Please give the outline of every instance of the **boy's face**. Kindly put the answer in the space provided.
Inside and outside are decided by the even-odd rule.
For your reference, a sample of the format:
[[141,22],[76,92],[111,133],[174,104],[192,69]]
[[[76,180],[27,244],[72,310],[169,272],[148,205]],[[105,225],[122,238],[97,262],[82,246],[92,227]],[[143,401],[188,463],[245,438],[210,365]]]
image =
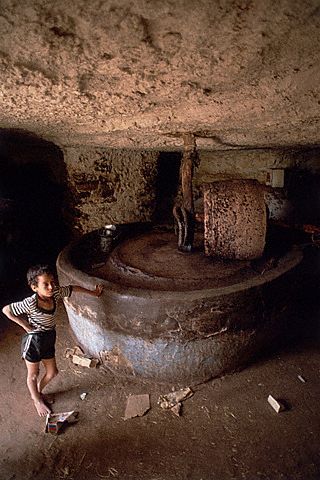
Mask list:
[[37,278],[38,282],[37,285],[33,285],[31,286],[32,290],[36,292],[40,297],[41,298],[48,298],[52,297],[54,288],[55,286],[54,278],[52,275],[46,274],[42,274],[44,275],[39,275]]

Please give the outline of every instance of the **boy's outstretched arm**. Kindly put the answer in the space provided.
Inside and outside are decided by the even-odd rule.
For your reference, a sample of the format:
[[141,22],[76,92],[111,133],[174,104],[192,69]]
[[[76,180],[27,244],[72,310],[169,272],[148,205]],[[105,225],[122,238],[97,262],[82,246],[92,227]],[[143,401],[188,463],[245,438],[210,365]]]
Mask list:
[[84,287],[83,287],[76,285],[72,285],[72,292],[76,292],[83,293],[93,296],[98,297],[102,294],[103,289],[103,285],[99,284],[97,284],[94,290],[90,290]]
[[30,325],[27,320],[22,317],[21,317],[14,315],[13,314],[11,311],[10,305],[7,305],[3,307],[2,312],[12,321],[18,324],[19,325],[28,333],[32,331],[33,331],[33,329]]

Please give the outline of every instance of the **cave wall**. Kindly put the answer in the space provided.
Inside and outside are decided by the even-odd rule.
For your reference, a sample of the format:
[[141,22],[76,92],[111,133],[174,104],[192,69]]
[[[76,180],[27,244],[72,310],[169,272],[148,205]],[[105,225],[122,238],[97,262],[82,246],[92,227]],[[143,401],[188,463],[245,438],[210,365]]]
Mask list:
[[68,175],[69,209],[65,212],[70,224],[82,233],[114,223],[146,222],[151,220],[154,209],[155,192],[154,187],[155,183],[158,152],[142,151],[119,150],[94,147],[71,147],[64,149],[65,164]]
[[[26,223],[38,224],[31,230],[44,232],[44,243],[53,242],[60,246],[73,236],[113,223],[149,222],[172,222],[172,208],[179,186],[179,169],[183,152],[161,152],[154,150],[109,149],[103,147],[77,146],[60,148],[29,133],[16,131],[2,130],[0,137],[1,143],[1,174],[0,197],[12,198],[22,206]],[[264,149],[218,151],[199,150],[200,162],[194,173],[194,195],[198,212],[202,207],[202,186],[208,182],[230,179],[255,179],[265,185],[270,169],[285,169],[285,188],[276,190],[284,197],[288,197],[293,204],[296,212],[295,222],[316,223],[320,221],[319,179],[320,171],[320,148],[302,150]],[[50,221],[44,220],[44,211]]]
[[[151,150],[114,149],[101,147],[77,146],[60,148],[52,143],[37,137],[32,133],[13,130],[1,130],[0,135],[0,204],[1,242],[0,249],[0,281],[23,274],[30,264],[46,261],[53,262],[64,245],[77,236],[111,223],[154,222],[173,224],[172,209],[179,186],[179,169],[183,152],[162,152]],[[283,198],[289,198],[294,214],[289,220],[295,223],[320,224],[320,150],[316,148],[302,150],[260,149],[219,151],[199,151],[200,161],[194,176],[194,191],[196,210],[202,212],[202,186],[208,182],[233,178],[250,178],[265,182],[267,170],[282,167],[285,171],[285,183],[283,189],[271,189],[281,198],[275,208],[283,208]],[[5,204],[8,200],[12,203],[10,209],[5,209]]]
[[284,149],[247,149],[245,150],[213,151],[201,152],[200,157],[201,161],[195,177],[195,187],[199,186],[202,182],[207,181],[225,180],[237,176],[241,178],[252,178],[257,180],[262,183],[266,182],[267,176],[266,174],[269,169],[282,169],[289,170],[295,167],[301,169],[305,169],[315,174],[320,173],[320,149],[308,149],[304,150]]
[[[171,223],[172,219],[171,212],[179,184],[179,169],[182,153],[149,151],[124,150],[84,147],[73,147],[64,149],[65,166],[68,173],[69,207],[66,213],[70,224],[80,232],[84,233],[110,223],[123,223],[157,221],[159,208],[167,213],[160,220]],[[234,178],[255,179],[266,185],[269,171],[273,169],[284,169],[285,180],[284,189],[276,189],[283,198],[289,197],[293,204],[297,204],[297,215],[291,220],[303,222],[303,209],[298,204],[295,193],[299,183],[299,197],[305,195],[303,202],[307,211],[313,212],[312,219],[308,213],[306,221],[315,222],[320,218],[320,207],[314,192],[319,186],[318,177],[320,170],[319,151],[315,149],[301,152],[282,150],[263,150],[199,151],[200,163],[194,174],[194,194],[196,202],[196,208],[200,211],[202,207],[202,186],[209,182]]]
[[[318,225],[320,220],[320,148],[298,150],[294,149],[260,149],[200,152],[200,160],[199,167],[195,170],[194,183],[194,192],[196,200],[196,206],[201,209],[202,187],[204,183],[235,178],[242,179],[255,179],[264,185],[268,185],[270,171],[274,169],[284,169],[284,188],[268,188],[269,193],[283,201],[287,199],[291,205],[291,210],[286,212],[283,219],[293,223],[312,223]],[[269,197],[267,193],[266,200],[268,204]]]

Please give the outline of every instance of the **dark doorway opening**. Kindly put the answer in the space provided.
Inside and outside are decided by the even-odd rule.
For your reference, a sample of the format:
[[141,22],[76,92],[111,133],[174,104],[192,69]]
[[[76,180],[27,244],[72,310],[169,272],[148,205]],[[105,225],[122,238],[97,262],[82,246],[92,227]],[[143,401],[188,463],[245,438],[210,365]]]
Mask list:
[[171,152],[163,152],[159,154],[158,163],[158,174],[155,187],[155,193],[156,191],[155,200],[154,223],[161,224],[173,224],[173,217],[172,212],[174,201],[178,191],[179,183],[179,175],[181,160],[181,153]]
[[28,132],[17,130],[0,130],[0,220],[1,227],[0,250],[0,284],[12,284],[25,278],[26,271],[30,265],[38,263],[47,263],[54,264],[57,256],[62,247],[67,243],[70,237],[69,230],[63,219],[63,210],[65,206],[66,190],[65,192],[66,176],[62,151],[55,145]]

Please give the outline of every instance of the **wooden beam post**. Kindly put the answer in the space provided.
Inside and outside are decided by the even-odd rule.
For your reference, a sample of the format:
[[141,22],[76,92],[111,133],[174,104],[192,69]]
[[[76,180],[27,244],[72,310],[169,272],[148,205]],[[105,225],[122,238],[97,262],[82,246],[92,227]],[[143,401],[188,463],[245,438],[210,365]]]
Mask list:
[[188,133],[183,135],[184,147],[184,151],[181,163],[180,174],[182,200],[182,204],[174,206],[173,211],[178,231],[178,250],[185,252],[189,252],[192,250],[194,237],[194,207],[192,181],[193,178],[194,168],[198,163],[198,157],[196,149],[195,135]]

